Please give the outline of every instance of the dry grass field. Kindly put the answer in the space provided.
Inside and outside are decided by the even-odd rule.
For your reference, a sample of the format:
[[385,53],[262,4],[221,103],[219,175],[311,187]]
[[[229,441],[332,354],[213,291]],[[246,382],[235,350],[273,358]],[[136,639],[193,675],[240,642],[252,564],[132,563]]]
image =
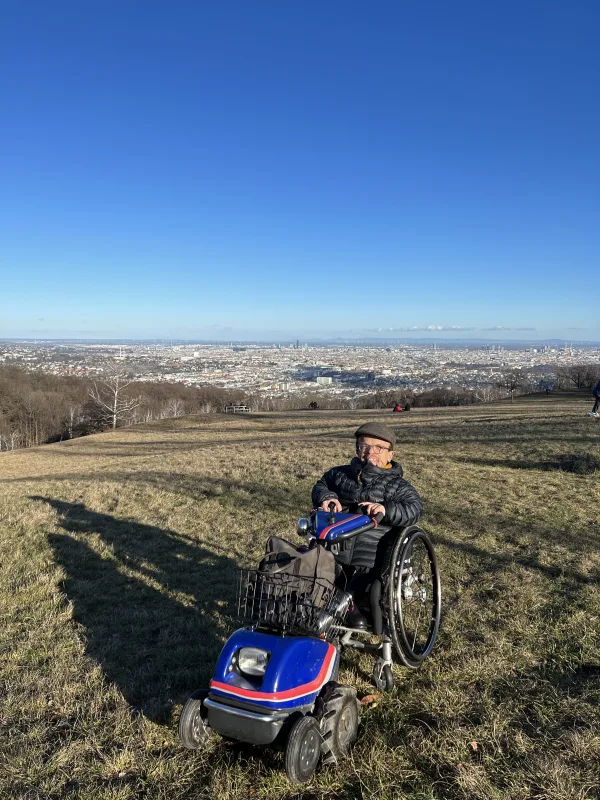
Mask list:
[[[394,417],[388,412],[306,412],[186,418],[0,455],[0,727],[0,798],[138,799],[359,798],[422,800],[579,800],[600,797],[600,472],[589,472],[600,453],[600,421],[587,417],[588,399],[549,397],[490,406],[418,410]],[[358,739],[351,758],[337,768],[321,768],[311,782],[300,788],[287,783],[281,752],[236,744],[213,738],[204,752],[184,751],[177,738],[178,715],[187,694],[207,683],[219,649],[233,626],[229,614],[237,567],[255,564],[271,531],[295,539],[295,520],[308,511],[311,486],[324,470],[351,457],[353,429],[372,417],[396,426],[398,458],[425,501],[424,527],[432,534],[439,557],[443,590],[443,624],[435,651],[418,672],[395,668],[396,690],[365,706]],[[356,686],[360,696],[372,693],[369,660],[351,652],[343,663],[342,680]]]

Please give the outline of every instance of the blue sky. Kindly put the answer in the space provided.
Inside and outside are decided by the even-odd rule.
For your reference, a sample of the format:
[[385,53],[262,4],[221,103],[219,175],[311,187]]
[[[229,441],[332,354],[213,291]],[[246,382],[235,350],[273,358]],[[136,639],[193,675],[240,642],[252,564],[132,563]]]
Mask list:
[[333,336],[442,336],[600,340],[600,4],[594,0],[519,2],[284,2],[115,1],[29,2],[7,0],[0,11],[0,270],[2,274],[0,336],[239,338]]

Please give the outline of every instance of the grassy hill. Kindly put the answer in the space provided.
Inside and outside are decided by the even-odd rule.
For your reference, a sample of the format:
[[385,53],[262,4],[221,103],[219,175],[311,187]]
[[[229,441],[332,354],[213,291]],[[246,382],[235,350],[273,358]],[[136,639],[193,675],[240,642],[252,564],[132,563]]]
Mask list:
[[[588,398],[550,396],[489,406],[418,410],[394,417],[388,412],[309,412],[185,418],[0,456],[1,670],[0,796],[8,798],[169,798],[349,798],[467,800],[572,800],[597,797],[600,790],[600,473],[586,474],[599,456],[600,422],[587,417]],[[349,460],[355,427],[374,417],[396,426],[398,458],[425,501],[424,526],[434,537],[442,574],[443,620],[436,650],[418,672],[395,668],[397,689],[366,707],[353,757],[336,769],[322,767],[310,784],[299,789],[286,782],[281,753],[228,743],[215,737],[203,753],[186,752],[177,741],[177,721],[182,702],[191,691],[206,684],[232,623],[227,614],[235,589],[235,568],[255,564],[271,531],[294,539],[296,519],[308,511],[311,486],[327,467]],[[344,662],[342,679],[356,686],[360,696],[371,693],[371,662],[352,652]]]

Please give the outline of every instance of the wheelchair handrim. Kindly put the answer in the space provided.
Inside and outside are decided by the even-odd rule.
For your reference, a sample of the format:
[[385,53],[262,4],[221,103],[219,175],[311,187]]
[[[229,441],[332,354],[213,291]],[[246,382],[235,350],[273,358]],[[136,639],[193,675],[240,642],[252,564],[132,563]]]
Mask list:
[[[396,542],[391,559],[391,571],[388,589],[389,624],[392,641],[400,661],[409,668],[418,668],[431,651],[435,643],[440,622],[441,600],[441,590],[440,579],[433,545],[425,532],[418,528],[414,528]],[[424,646],[415,652],[416,638],[416,629],[411,643],[408,637],[403,616],[402,579],[409,575],[412,568],[410,564],[416,542],[420,542],[425,549],[431,577],[432,599],[423,601],[419,610],[420,614],[424,608],[431,611]]]

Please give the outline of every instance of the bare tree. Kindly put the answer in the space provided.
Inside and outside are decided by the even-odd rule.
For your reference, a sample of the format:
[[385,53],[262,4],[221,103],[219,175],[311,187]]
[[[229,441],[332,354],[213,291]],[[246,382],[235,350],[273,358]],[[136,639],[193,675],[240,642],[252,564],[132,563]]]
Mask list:
[[349,410],[354,410],[358,408],[361,407],[361,402],[363,402],[364,398],[358,396],[354,396],[346,399],[346,404]]
[[522,378],[517,372],[505,373],[497,383],[497,386],[510,394],[511,402],[514,402],[514,393],[522,386]]
[[169,418],[175,418],[179,417],[184,416],[185,412],[185,404],[183,400],[179,398],[175,397],[170,399],[167,403],[165,409],[165,416]]
[[584,365],[574,365],[570,367],[569,373],[569,377],[572,384],[576,389],[580,389],[585,388],[585,384],[587,375],[587,367]]
[[475,396],[478,402],[486,403],[491,402],[498,398],[498,392],[497,388],[490,385],[482,385],[476,389]]
[[587,365],[583,371],[582,380],[582,388],[586,389],[591,391],[593,387],[597,381],[600,377],[598,370],[598,368],[590,365]]
[[126,377],[122,369],[118,369],[113,367],[108,375],[101,380],[94,380],[89,391],[89,395],[98,413],[98,417],[108,422],[112,428],[116,429],[118,422],[133,412],[141,403],[141,397],[131,397],[126,394],[126,389],[134,382]]
[[67,417],[65,423],[67,438],[71,439],[73,438],[74,430],[81,421],[82,417],[82,412],[81,407],[70,404],[67,411]]
[[558,390],[563,389],[569,386],[570,382],[570,368],[566,366],[560,366],[555,368],[554,373],[555,381],[555,385]]
[[0,431],[0,451],[3,449],[7,451],[16,449],[20,446],[22,437],[20,431],[15,429]]
[[555,373],[557,388],[563,389],[572,387],[579,390],[591,389],[598,378],[598,368],[587,364],[577,364],[575,365],[556,367]]

